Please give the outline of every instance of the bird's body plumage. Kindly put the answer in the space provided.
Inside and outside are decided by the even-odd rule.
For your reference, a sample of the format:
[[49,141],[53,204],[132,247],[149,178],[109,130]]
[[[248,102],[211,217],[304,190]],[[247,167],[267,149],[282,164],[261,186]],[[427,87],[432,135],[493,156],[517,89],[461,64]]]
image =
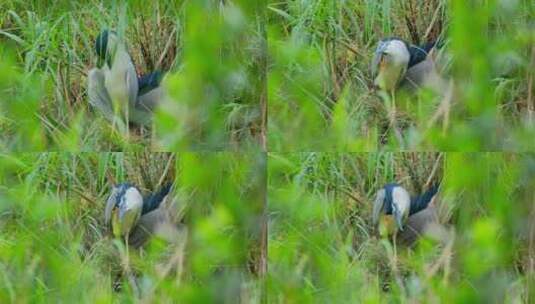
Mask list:
[[156,71],[142,76],[138,80],[138,85],[139,89],[138,94],[138,103],[137,107],[144,110],[149,111],[153,111],[157,107],[159,102],[163,97],[163,90],[160,85],[164,75],[161,71]]
[[437,229],[443,230],[443,226],[439,222],[438,214],[437,209],[433,204],[429,204],[426,208],[408,217],[408,218],[405,224],[405,229],[398,233],[397,239],[401,244],[408,245],[413,245],[422,235],[430,233],[430,230]]

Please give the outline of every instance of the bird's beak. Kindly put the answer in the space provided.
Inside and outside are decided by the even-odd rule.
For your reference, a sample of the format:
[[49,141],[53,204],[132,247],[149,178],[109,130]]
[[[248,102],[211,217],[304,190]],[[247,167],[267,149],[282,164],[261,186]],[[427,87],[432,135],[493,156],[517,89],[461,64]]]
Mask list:
[[119,237],[122,235],[121,231],[121,227],[119,215],[119,208],[115,207],[114,208],[112,211],[111,223],[112,225],[112,232],[115,237]]
[[384,57],[386,54],[386,43],[381,43],[377,48],[374,54],[372,65],[372,73],[374,76],[378,76],[382,71],[384,68],[385,62]]
[[372,64],[372,73],[375,77],[379,73],[379,69],[383,54],[381,52],[377,51],[376,51],[374,55],[373,61]]
[[401,231],[403,231],[402,215],[398,213],[395,217],[398,229]]

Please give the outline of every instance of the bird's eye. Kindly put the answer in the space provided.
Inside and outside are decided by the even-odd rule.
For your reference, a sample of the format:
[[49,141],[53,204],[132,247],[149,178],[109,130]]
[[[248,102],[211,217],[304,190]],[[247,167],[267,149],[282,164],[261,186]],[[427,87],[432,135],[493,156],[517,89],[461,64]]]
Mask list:
[[384,55],[382,55],[380,60],[380,64],[381,68],[386,62],[386,59]]

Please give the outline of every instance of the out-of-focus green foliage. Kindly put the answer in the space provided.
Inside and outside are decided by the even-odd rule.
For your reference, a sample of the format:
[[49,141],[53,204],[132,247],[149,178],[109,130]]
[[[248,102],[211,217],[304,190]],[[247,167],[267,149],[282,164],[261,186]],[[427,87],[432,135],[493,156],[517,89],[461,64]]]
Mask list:
[[265,41],[262,14],[259,6],[249,11],[246,4],[241,6],[230,1],[227,5],[214,5],[215,1],[190,1],[186,7],[187,12],[183,42],[183,56],[184,68],[169,78],[169,84],[171,99],[160,111],[158,126],[166,147],[174,150],[191,148],[195,150],[219,149],[242,145],[260,144],[259,139],[263,132],[261,104],[264,92],[265,70],[263,63],[265,54]]
[[[334,1],[315,0],[311,1],[285,1],[273,2],[268,5],[268,48],[271,61],[268,74],[268,101],[269,108],[268,135],[269,151],[374,151],[378,149],[398,150],[485,151],[493,150],[530,151],[534,146],[534,97],[533,75],[535,68],[533,49],[535,35],[532,24],[535,8],[533,1],[447,1],[443,0],[423,1]],[[437,95],[428,90],[423,90],[417,94],[395,94],[396,112],[392,110],[389,99],[381,97],[372,90],[371,60],[378,40],[394,36],[400,37],[414,44],[437,40],[443,45],[437,57],[438,66],[444,76],[443,92]]]
[[[234,303],[238,301],[252,303],[260,301],[260,286],[257,269],[260,241],[258,223],[262,220],[265,194],[265,154],[252,151],[243,155],[227,153],[178,154],[160,153],[44,153],[0,156],[0,270],[0,302],[105,302],[142,299],[147,301],[201,303],[211,302]],[[175,181],[180,223],[188,231],[184,246],[168,243],[164,239],[154,238],[140,251],[130,249],[131,267],[134,271],[136,284],[132,284],[123,270],[124,247],[121,241],[112,239],[104,223],[104,204],[110,189],[108,178],[121,182],[130,181],[145,191],[154,190],[160,182]]]
[[[534,286],[533,273],[529,260],[534,253],[532,248],[534,223],[532,217],[534,211],[535,159],[533,154],[467,153],[431,154],[427,153],[303,153],[285,154],[271,153],[268,160],[269,234],[269,254],[268,291],[271,302],[365,302],[400,301],[464,303],[529,301]],[[371,222],[372,203],[377,190],[388,182],[399,182],[413,193],[419,193],[429,179],[443,182],[436,203],[440,222],[446,226],[449,235],[444,243],[424,237],[415,248],[398,247],[396,256],[389,241],[378,239]]]
[[187,220],[192,227],[189,246],[191,251],[189,265],[185,272],[189,276],[193,275],[202,285],[197,289],[183,288],[186,300],[204,299],[204,302],[216,302],[221,301],[232,303],[241,298],[245,302],[260,302],[260,286],[252,274],[263,275],[262,270],[258,269],[261,256],[260,224],[264,218],[265,184],[266,169],[264,153],[251,153],[240,155],[232,153],[221,152],[219,153],[183,153],[177,166],[181,174],[178,182],[181,186],[181,192],[188,194],[185,200],[191,208]]
[[13,60],[13,55],[5,46],[0,45],[0,86],[0,149],[5,150],[24,150],[29,151],[42,150],[45,144],[43,135],[44,135],[40,127],[39,105],[41,93],[45,90],[46,82],[41,78],[29,75],[24,75],[20,68],[14,65]]
[[[127,2],[99,1],[3,1],[0,16],[0,45],[2,57],[2,71],[0,87],[2,94],[1,123],[6,132],[2,132],[2,145],[4,149],[19,150],[120,151],[131,150],[139,151],[148,146],[157,151],[198,150],[218,150],[261,145],[264,137],[265,109],[265,39],[262,1],[246,1],[242,3],[211,1],[180,1],[176,0],[149,2],[136,0]],[[167,72],[163,85],[170,94],[158,112],[152,129],[135,128],[126,133],[121,133],[110,125],[99,112],[89,106],[87,98],[87,73],[96,63],[94,40],[103,29],[112,29],[123,35],[139,74],[160,70]],[[14,132],[15,127],[26,132]]]

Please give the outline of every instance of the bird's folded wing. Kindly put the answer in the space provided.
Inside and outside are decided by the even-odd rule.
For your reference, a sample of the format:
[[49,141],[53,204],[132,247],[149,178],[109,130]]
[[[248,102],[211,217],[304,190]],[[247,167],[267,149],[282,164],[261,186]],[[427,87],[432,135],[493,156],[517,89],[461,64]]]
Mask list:
[[158,87],[149,91],[142,95],[138,96],[138,99],[136,107],[140,110],[148,111],[151,112],[155,110],[155,109],[159,104],[163,97],[163,89],[162,87]]
[[401,243],[407,245],[412,245],[422,236],[432,234],[437,231],[440,231],[445,228],[440,223],[438,218],[437,211],[434,205],[430,205],[429,207],[409,217],[406,224],[406,229],[400,233],[398,238]]
[[447,84],[444,78],[440,75],[438,71],[435,62],[430,57],[425,60],[413,66],[407,70],[405,77],[401,85],[402,87],[410,90],[414,90],[422,88],[428,88],[439,94],[444,92]]
[[152,235],[156,233],[159,225],[161,225],[169,220],[166,214],[163,210],[157,209],[142,216],[134,229],[129,236],[129,241],[132,246],[137,248],[145,244]]
[[89,103],[94,107],[100,110],[106,119],[110,121],[114,121],[114,114],[112,106],[111,99],[105,87],[104,74],[102,70],[95,68],[90,71],[88,75],[88,95]]
[[132,232],[129,237],[130,244],[136,248],[141,246],[146,243],[151,236],[155,235],[170,242],[176,241],[180,225],[178,219],[178,211],[174,200],[171,195],[168,195],[160,205],[158,208],[141,216],[138,224]]

